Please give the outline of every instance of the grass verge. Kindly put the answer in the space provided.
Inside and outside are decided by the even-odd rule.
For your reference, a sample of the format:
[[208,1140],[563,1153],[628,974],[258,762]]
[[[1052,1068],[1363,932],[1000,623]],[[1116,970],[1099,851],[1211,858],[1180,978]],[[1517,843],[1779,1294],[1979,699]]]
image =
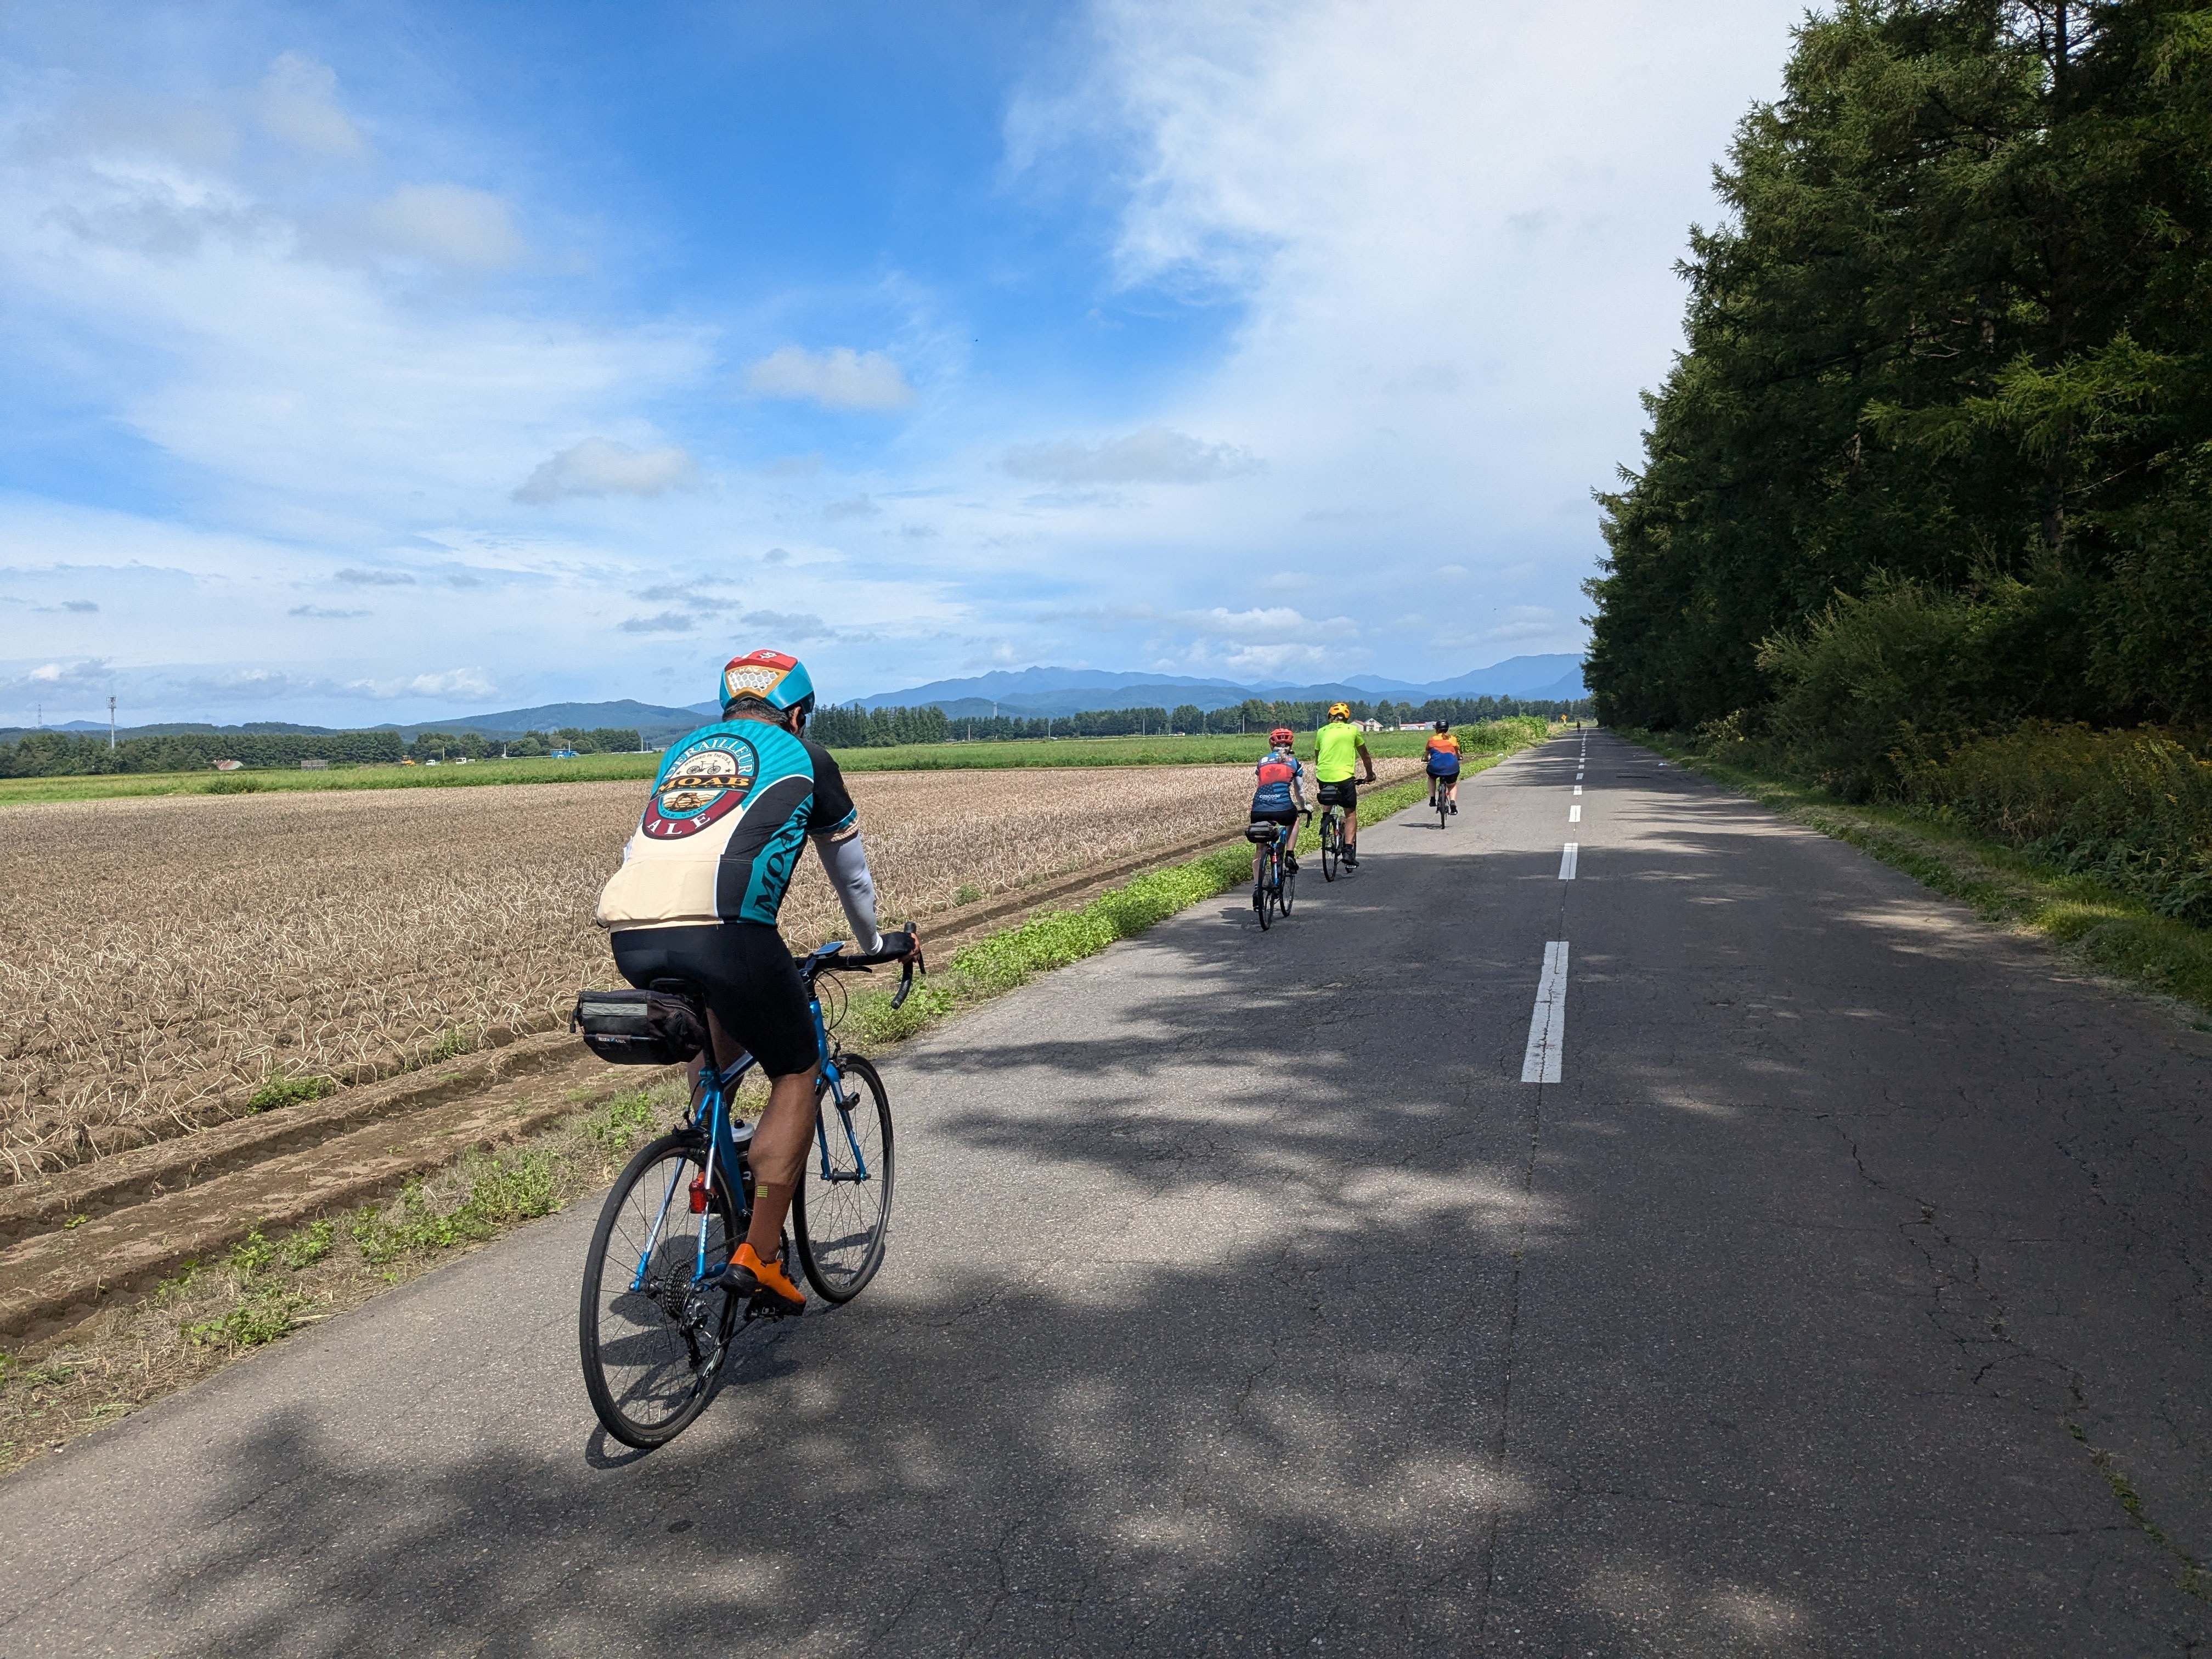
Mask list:
[[219,1259],[189,1263],[148,1297],[112,1307],[65,1338],[18,1358],[0,1353],[0,1474],[191,1383],[246,1354],[419,1276],[443,1261],[606,1185],[637,1145],[682,1115],[681,1087],[664,1081],[585,1109],[552,1131],[513,1148],[475,1154],[379,1203],[319,1219],[288,1233],[253,1232]]
[[[0,1474],[185,1386],[254,1350],[361,1304],[455,1255],[606,1186],[636,1146],[682,1115],[685,1096],[673,1079],[590,1107],[553,1130],[509,1149],[471,1154],[458,1164],[408,1185],[391,1199],[272,1237],[257,1230],[219,1260],[189,1264],[148,1297],[115,1306],[61,1340],[16,1358],[0,1353]],[[1211,854],[1140,876],[1069,910],[1046,912],[959,951],[895,1011],[888,990],[871,986],[853,991],[839,1030],[858,1049],[880,1049],[1018,987],[1037,975],[1076,962],[1250,878],[1250,854],[1242,841]],[[1371,823],[1426,798],[1425,778],[1416,776],[1364,794],[1360,807]],[[1502,760],[1503,755],[1470,758],[1468,776]],[[1318,845],[1310,823],[1301,832],[1302,850]]]
[[2062,871],[2030,855],[1939,823],[1913,807],[1842,803],[1815,787],[1705,757],[1658,734],[1625,731],[1620,734],[1751,798],[1783,816],[1856,848],[1972,908],[1986,921],[2048,940],[2081,964],[2183,1002],[2197,1029],[2212,1030],[2212,933],[2152,911],[2142,902],[2104,885],[2091,877]]

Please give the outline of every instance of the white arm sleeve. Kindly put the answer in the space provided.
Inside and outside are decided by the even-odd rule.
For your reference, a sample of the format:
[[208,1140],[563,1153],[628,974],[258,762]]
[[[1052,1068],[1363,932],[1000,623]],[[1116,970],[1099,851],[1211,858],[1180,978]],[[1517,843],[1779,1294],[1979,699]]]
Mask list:
[[825,871],[842,907],[853,933],[854,944],[862,954],[882,949],[882,940],[876,917],[874,888],[858,830],[841,839],[824,836],[816,838],[815,844]]

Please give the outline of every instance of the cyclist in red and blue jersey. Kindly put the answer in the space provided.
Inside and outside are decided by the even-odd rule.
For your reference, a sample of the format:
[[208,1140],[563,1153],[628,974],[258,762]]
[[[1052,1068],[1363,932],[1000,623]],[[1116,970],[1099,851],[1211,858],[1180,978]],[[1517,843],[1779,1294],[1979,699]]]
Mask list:
[[777,1253],[813,1121],[818,1047],[806,994],[776,921],[803,845],[812,841],[862,952],[884,949],[855,808],[830,752],[803,734],[816,697],[804,665],[785,653],[761,649],[729,660],[722,673],[722,716],[671,745],[620,867],[603,888],[596,920],[609,930],[617,971],[641,989],[659,978],[688,979],[703,988],[718,1056],[726,1066],[741,1048],[752,1054],[770,1081],[770,1097],[750,1146],[756,1197],[750,1228],[719,1281],[726,1290],[793,1312],[805,1301]]
[[[1297,862],[1289,848],[1305,803],[1303,790],[1304,769],[1292,752],[1295,734],[1288,728],[1279,726],[1270,733],[1270,752],[1259,762],[1255,772],[1257,783],[1250,812],[1252,822],[1271,822],[1284,827],[1285,869],[1295,872]],[[1265,848],[1255,843],[1254,880],[1260,880]]]

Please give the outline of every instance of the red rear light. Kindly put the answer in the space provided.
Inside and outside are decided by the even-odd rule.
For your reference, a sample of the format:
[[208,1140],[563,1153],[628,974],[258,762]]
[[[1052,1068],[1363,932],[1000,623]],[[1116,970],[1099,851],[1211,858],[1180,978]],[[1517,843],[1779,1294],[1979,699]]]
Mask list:
[[689,1188],[689,1206],[690,1212],[696,1214],[705,1213],[708,1206],[706,1174],[702,1171],[693,1177]]

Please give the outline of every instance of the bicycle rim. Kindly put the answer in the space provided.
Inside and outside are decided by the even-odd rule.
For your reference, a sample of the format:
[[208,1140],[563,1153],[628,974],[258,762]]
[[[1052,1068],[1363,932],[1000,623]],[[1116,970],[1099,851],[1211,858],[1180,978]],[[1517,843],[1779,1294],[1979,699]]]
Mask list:
[[1335,820],[1332,816],[1324,816],[1321,834],[1322,868],[1325,880],[1332,882],[1337,878],[1340,853],[1336,836]]
[[807,1149],[805,1171],[793,1200],[799,1256],[809,1283],[825,1301],[839,1304],[856,1296],[878,1270],[884,1253],[895,1176],[895,1146],[887,1092],[873,1065],[860,1056],[841,1056],[837,1062],[853,1105],[848,1112],[837,1107],[825,1079],[817,1085],[817,1133]]
[[1281,914],[1286,915],[1290,914],[1294,898],[1295,873],[1285,868],[1281,874],[1277,893],[1277,902]]
[[1269,888],[1263,880],[1255,884],[1253,895],[1253,905],[1260,927],[1265,932],[1271,925],[1273,915]]
[[[700,1222],[688,1205],[691,1180],[705,1171],[703,1137],[681,1130],[652,1141],[634,1158],[608,1194],[587,1254],[579,1315],[580,1350],[586,1389],[596,1414],[611,1437],[641,1449],[664,1444],[689,1425],[706,1406],[726,1352],[737,1309],[725,1291],[695,1283]],[[727,1192],[719,1178],[706,1217],[709,1275],[726,1264],[735,1225]]]

